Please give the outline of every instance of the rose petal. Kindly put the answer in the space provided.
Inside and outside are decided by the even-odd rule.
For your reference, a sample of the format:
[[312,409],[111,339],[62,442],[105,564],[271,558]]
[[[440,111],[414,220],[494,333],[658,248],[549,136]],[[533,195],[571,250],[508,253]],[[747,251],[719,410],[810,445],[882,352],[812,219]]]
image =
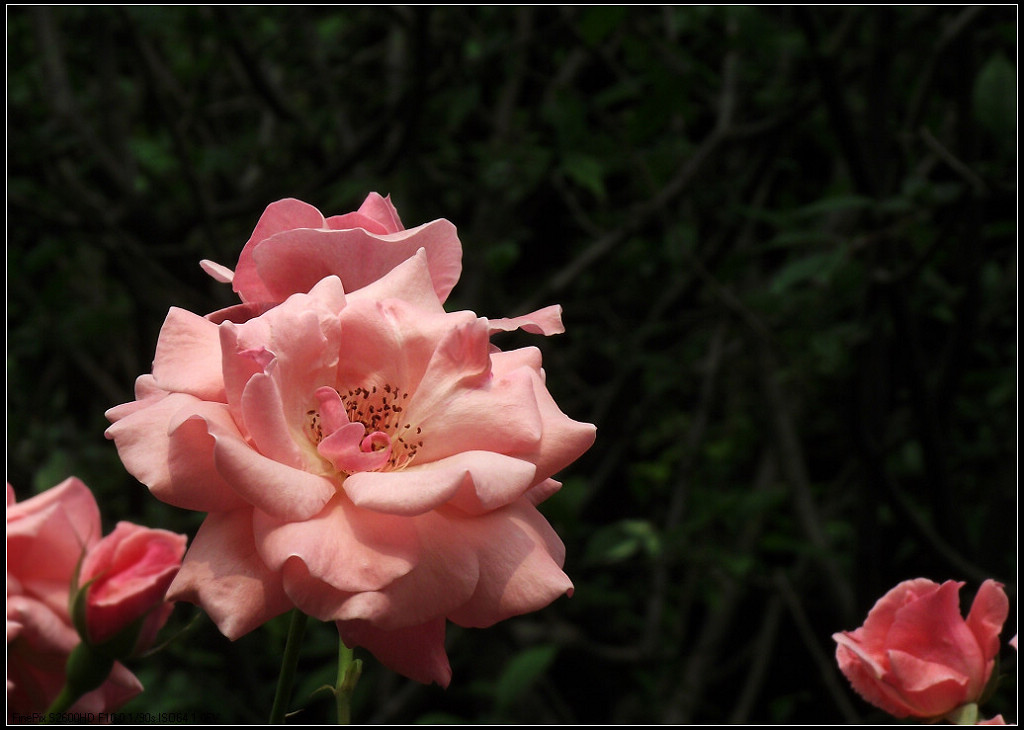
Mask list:
[[[891,657],[894,652],[900,652],[919,661],[946,667],[952,676],[968,677],[966,695],[962,689],[948,709],[952,709],[964,701],[975,699],[979,696],[988,678],[984,673],[985,661],[977,641],[965,623],[960,613],[958,592],[962,584],[947,580],[938,589],[908,603],[898,611],[889,630],[885,646]],[[915,697],[918,702],[933,703],[932,694],[928,693],[928,699]],[[907,691],[915,691],[908,684]],[[935,637],[943,637],[940,642]]]
[[990,661],[999,653],[999,636],[1009,613],[1009,602],[1001,584],[989,578],[983,582],[976,595],[966,621],[968,627],[974,635],[986,661]]
[[564,545],[541,514],[525,499],[473,519],[451,520],[451,530],[474,548],[480,563],[480,577],[472,599],[448,614],[450,620],[467,627],[485,627],[507,618],[543,608],[559,597],[573,594],[573,584],[561,569],[564,559]]
[[67,600],[71,577],[83,555],[101,539],[102,531],[98,507],[90,489],[76,477],[70,477],[51,489],[24,501],[10,505],[7,510],[6,560],[9,585],[12,578],[23,592],[43,602],[60,616],[67,616]]
[[424,684],[434,682],[447,689],[451,679],[451,668],[444,648],[445,622],[441,617],[419,625],[388,631],[379,629],[363,621],[338,621],[337,626],[342,640],[348,647],[365,647],[383,664],[394,671]]
[[942,715],[964,703],[970,679],[946,664],[928,661],[916,656],[897,650],[891,650],[889,654],[890,674],[886,682],[902,689],[901,693],[908,705],[914,707],[914,714],[921,717],[934,717]]
[[518,456],[522,453],[535,451],[542,435],[542,425],[535,397],[531,371],[520,369],[499,378],[492,378],[489,372],[489,357],[485,321],[476,320],[452,329],[438,346],[409,406],[409,422],[421,427],[423,446],[419,448],[417,458],[428,462],[468,450],[487,450]]
[[833,639],[837,642],[836,659],[841,671],[847,678],[854,690],[868,702],[897,718],[906,718],[916,710],[894,687],[882,680],[887,669],[879,664],[870,653],[865,652],[863,645],[847,632],[833,634]]
[[[254,526],[258,548],[263,561],[271,570],[281,570],[289,560],[297,559],[305,565],[310,579],[343,592],[379,590],[410,571],[416,563],[421,549],[417,534],[410,522],[392,516],[366,511],[352,505],[343,496],[337,496],[314,518],[298,522],[279,520],[259,511],[255,513]],[[311,616],[325,611],[321,605]],[[302,602],[303,609],[310,608],[310,603]],[[293,592],[286,580],[286,589]]]
[[[92,642],[102,643],[119,633],[135,621],[150,614],[145,623],[157,623],[147,631],[154,636],[170,611],[162,608],[166,591],[180,567],[186,544],[186,537],[164,530],[152,529],[122,521],[88,553],[82,563],[80,581],[82,585],[89,584],[85,613],[88,635]],[[137,649],[145,647],[147,642],[137,643]]]
[[526,315],[512,318],[489,319],[490,333],[513,331],[519,329],[529,333],[544,335],[564,334],[565,329],[561,319],[562,309],[561,305],[551,305]]
[[537,479],[545,479],[559,472],[577,459],[593,445],[596,439],[596,428],[593,424],[576,421],[568,417],[557,405],[550,393],[544,385],[542,376],[535,371],[531,371],[530,377],[542,424],[543,436],[538,443],[536,449],[516,455],[537,464]]
[[157,386],[166,391],[188,393],[201,399],[221,402],[225,401],[224,384],[217,326],[208,320],[185,310],[173,307],[169,311],[159,335],[153,366],[153,375]]
[[530,463],[492,452],[482,451],[467,451],[435,461],[409,467],[400,471],[364,472],[353,474],[344,481],[343,488],[355,504],[366,509],[399,515],[418,515],[439,507],[448,502],[468,513],[477,514],[497,508],[517,499],[530,487],[534,480],[535,468]]
[[284,592],[280,575],[268,569],[258,554],[253,534],[251,509],[240,509],[231,512],[210,514],[204,521],[187,552],[181,569],[168,591],[168,600],[186,601],[201,605],[226,637],[233,640],[253,630],[272,618],[292,608],[292,604]]
[[320,228],[325,225],[324,216],[313,206],[295,199],[288,198],[270,204],[260,218],[253,232],[241,252],[234,274],[232,288],[244,302],[265,302],[274,300],[260,276],[253,255],[253,248],[274,234],[298,228]]
[[[268,237],[252,247],[252,255],[259,278],[267,293],[267,299],[280,301],[294,293],[308,291],[316,282],[329,275],[336,275],[342,280],[346,292],[353,292],[378,280],[420,250],[424,250],[436,298],[443,303],[461,275],[461,246],[454,226],[448,221],[441,219],[410,229],[378,236],[362,228],[339,230],[314,229],[310,227],[284,231]],[[242,272],[241,259],[235,277],[236,287]]]
[[200,267],[210,276],[220,283],[232,283],[234,278],[234,271],[218,263],[205,259],[200,261]]
[[362,301],[375,302],[390,299],[398,299],[414,306],[421,310],[435,314],[444,314],[443,302],[435,292],[427,257],[425,250],[421,248],[408,258],[395,266],[385,274],[348,295],[349,302]]
[[141,402],[147,406],[124,415],[125,411],[116,409],[107,412],[108,418],[118,418],[106,431],[106,436],[115,441],[120,458],[130,473],[149,488],[157,498],[174,506],[201,511],[222,511],[239,507],[244,503],[217,471],[213,458],[215,441],[210,435],[205,421],[196,414],[202,410],[209,416],[216,408],[223,410],[220,421],[234,429],[225,405],[206,403],[186,394],[173,393]]

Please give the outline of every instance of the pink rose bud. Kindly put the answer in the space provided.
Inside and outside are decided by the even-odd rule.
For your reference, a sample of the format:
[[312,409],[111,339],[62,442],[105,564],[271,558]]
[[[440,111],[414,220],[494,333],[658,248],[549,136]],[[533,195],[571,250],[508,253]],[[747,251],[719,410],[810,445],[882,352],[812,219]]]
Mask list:
[[84,620],[87,639],[93,645],[103,644],[129,630],[123,653],[128,654],[142,650],[149,646],[169,616],[174,604],[165,602],[165,593],[181,567],[187,537],[164,530],[147,528],[126,522],[119,522],[114,530],[87,552],[82,564],[78,584],[85,593]]
[[981,698],[992,673],[999,646],[999,634],[1008,614],[1008,600],[1000,583],[987,579],[980,588],[966,620],[961,617],[958,594],[962,583],[948,581],[940,585],[925,579],[915,579],[899,584],[878,601],[869,613],[864,625],[852,632],[842,632],[832,635],[837,644],[836,657],[840,668],[855,689],[864,699],[898,718],[908,717],[937,719]]
[[[69,656],[82,642],[68,614],[69,592],[82,555],[100,542],[101,522],[99,509],[89,488],[77,478],[71,477],[51,489],[18,503],[9,483],[7,489],[6,538],[7,566],[7,697],[9,722],[12,713],[21,714],[42,713],[57,698],[68,679],[67,664]],[[97,688],[84,694],[68,710],[72,712],[97,713],[114,711],[144,690],[139,680],[122,664],[113,661]]]

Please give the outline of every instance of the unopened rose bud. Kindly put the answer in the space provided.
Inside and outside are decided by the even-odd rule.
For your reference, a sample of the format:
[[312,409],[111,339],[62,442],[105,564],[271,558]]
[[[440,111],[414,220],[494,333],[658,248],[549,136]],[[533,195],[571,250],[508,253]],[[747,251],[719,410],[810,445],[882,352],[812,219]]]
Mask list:
[[82,563],[78,581],[79,591],[72,605],[73,619],[84,640],[114,656],[122,658],[142,651],[150,645],[170,614],[174,605],[165,601],[165,595],[170,584],[179,571],[185,550],[187,537],[164,530],[148,528],[121,521],[113,531],[88,551]]

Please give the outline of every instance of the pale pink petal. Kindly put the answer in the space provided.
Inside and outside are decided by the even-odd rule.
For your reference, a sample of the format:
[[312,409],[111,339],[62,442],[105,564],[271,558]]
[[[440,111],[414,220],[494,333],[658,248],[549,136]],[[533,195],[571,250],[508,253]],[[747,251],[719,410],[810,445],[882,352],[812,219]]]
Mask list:
[[374,386],[381,388],[386,385],[405,393],[407,397],[416,389],[438,344],[454,326],[477,319],[470,313],[430,313],[398,299],[371,301],[359,298],[357,293],[351,296],[351,303],[341,312],[340,321],[342,336],[340,347],[345,355],[337,364],[337,388],[344,396],[346,391],[359,387],[369,390]]
[[[300,560],[307,569],[311,580],[343,592],[379,590],[410,571],[416,564],[421,548],[414,526],[406,520],[388,515],[366,511],[352,505],[343,496],[337,496],[314,518],[298,522],[282,521],[257,511],[254,518],[257,544],[264,563],[273,571],[281,570],[289,560]],[[322,613],[321,606],[315,613]],[[286,589],[293,593],[287,583]]]
[[553,479],[548,478],[533,486],[525,493],[524,497],[535,507],[542,503],[559,491],[562,487],[562,483]]
[[974,724],[978,725],[1005,725],[1007,724],[1001,714],[1000,714],[986,720],[980,720]]
[[260,316],[276,306],[278,302],[249,302],[230,306],[207,314],[204,318],[216,324],[221,324],[229,321],[236,324],[240,324]]
[[557,405],[544,384],[541,375],[535,371],[529,370],[536,401],[542,422],[543,436],[535,450],[515,454],[521,458],[528,459],[537,465],[537,479],[544,479],[556,474],[577,459],[593,445],[596,439],[596,428],[593,424],[576,421],[568,417]]
[[361,301],[376,302],[391,299],[397,299],[413,305],[420,310],[434,314],[444,313],[444,307],[434,289],[425,249],[420,249],[411,256],[395,266],[383,276],[350,293],[347,298],[349,302]]
[[877,601],[870,611],[863,625],[851,634],[867,651],[876,656],[883,653],[888,648],[886,643],[889,631],[899,612],[906,604],[919,598],[933,594],[939,590],[940,585],[928,579],[921,578],[901,582]]
[[[381,278],[404,261],[424,249],[434,290],[438,299],[445,300],[461,274],[461,245],[454,226],[446,220],[439,219],[408,230],[378,235],[361,228],[335,230],[307,227],[284,231],[268,237],[252,247],[252,258],[265,294],[263,299],[242,297],[244,301],[279,301],[294,293],[307,291],[319,280],[329,275],[336,275],[342,280],[346,292],[353,292]],[[235,276],[236,292],[243,270],[241,258]]]
[[392,203],[389,195],[385,197],[375,192],[370,192],[357,211],[377,221],[390,233],[406,230],[400,219],[398,212]]
[[218,327],[208,320],[185,310],[173,307],[169,311],[159,335],[153,366],[153,374],[156,386],[167,391],[187,393],[202,399],[223,402],[225,398]]
[[[986,662],[977,641],[960,614],[958,590],[962,584],[947,580],[939,589],[908,603],[898,611],[888,633],[886,648],[889,653],[902,652],[922,662],[944,666],[954,675],[968,678],[967,695],[959,697],[954,707],[962,701],[978,698],[988,678],[985,668]],[[927,702],[934,701],[930,693]],[[935,637],[943,637],[940,642]]]
[[519,329],[532,334],[551,335],[564,333],[565,329],[561,319],[562,309],[560,305],[551,305],[526,315],[512,318],[489,319],[490,333],[513,331]]
[[417,458],[428,462],[466,450],[488,450],[517,456],[536,451],[543,432],[530,371],[524,368],[497,379],[490,376],[486,336],[486,327],[482,319],[452,329],[436,350],[409,407],[409,422],[422,428],[422,442]]
[[[345,309],[345,296],[337,277],[328,277],[316,285],[308,295],[295,295],[260,317],[241,324],[225,323],[219,327],[227,401],[235,408],[240,404],[242,392],[253,374],[265,372],[270,361],[276,360],[280,371],[276,376],[281,384],[283,401],[286,412],[304,414],[309,400],[317,387],[333,382],[339,357],[341,330],[338,313]],[[241,414],[234,411],[243,422]]]
[[352,212],[328,217],[325,222],[325,227],[334,230],[357,229],[362,229],[372,234],[381,235],[388,233],[388,230],[382,224],[370,217],[360,212]]
[[897,718],[905,718],[912,714],[915,710],[896,688],[882,680],[888,668],[879,664],[871,654],[865,651],[863,645],[847,632],[833,634],[833,639],[837,642],[836,653],[836,660],[841,671],[846,677],[855,691],[868,702]]
[[253,249],[259,244],[275,234],[298,228],[322,228],[326,223],[321,213],[313,206],[298,200],[289,198],[278,201],[268,206],[257,223],[256,227],[241,252],[233,277],[233,290],[239,295],[243,302],[264,302],[276,300],[270,294],[260,276],[253,255]]
[[[390,455],[390,440],[386,434],[375,432],[366,437],[366,428],[360,423],[348,423],[321,441],[317,448],[319,454],[329,461],[337,470],[351,474],[378,469],[386,465]],[[387,448],[376,450],[363,447],[378,440],[380,436],[387,444]]]
[[510,617],[541,609],[561,596],[572,595],[573,585],[561,568],[564,560],[564,545],[541,514],[524,499],[498,510],[467,520],[451,520],[451,529],[476,550],[480,564],[480,578],[472,599],[448,614],[449,619],[466,627],[485,627]]
[[282,519],[305,520],[320,512],[335,493],[336,486],[331,479],[283,464],[260,454],[223,420],[221,411],[203,412],[193,416],[204,420],[208,432],[214,439],[214,462],[219,473],[238,495],[254,507]]
[[421,625],[388,631],[380,630],[363,621],[338,621],[337,625],[342,640],[348,647],[362,647],[368,650],[383,664],[394,671],[424,684],[435,682],[446,689],[451,679],[451,670],[444,647],[445,621],[441,618],[426,622]]
[[220,283],[232,283],[234,278],[234,271],[227,267],[213,261],[204,259],[200,261],[200,267],[210,276]]
[[258,554],[252,531],[252,511],[247,508],[227,513],[214,513],[207,516],[189,548],[180,571],[168,591],[168,600],[185,601],[200,604],[226,637],[233,640],[253,630],[272,618],[293,608],[282,587],[280,575],[268,569]]
[[351,228],[363,228],[371,233],[380,234],[392,233],[404,230],[397,211],[390,200],[390,196],[384,197],[375,192],[370,192],[364,201],[356,212],[339,215],[331,216],[326,219],[326,228],[339,230]]
[[542,357],[541,352],[538,348],[530,346],[508,351],[502,351],[493,347],[491,353],[491,365],[493,374],[498,378],[522,367],[527,367],[535,371],[541,379],[542,384],[544,377],[542,367]]
[[[282,390],[281,378],[275,377],[279,364],[275,361],[264,373],[256,373],[247,382],[242,393],[240,409],[248,434],[259,452],[271,459],[297,469],[313,468],[317,461],[313,456],[312,444],[293,422],[288,419]],[[300,447],[304,442],[306,449]]]
[[106,437],[114,440],[120,457],[127,470],[138,480],[147,486],[158,499],[178,507],[200,511],[223,511],[241,506],[244,502],[216,470],[213,456],[215,443],[199,413],[209,415],[218,408],[223,412],[220,421],[228,428],[234,428],[226,407],[219,404],[208,404],[189,395],[175,393],[143,402],[149,405],[126,415],[116,409],[107,412],[108,418],[119,418],[106,431]]
[[988,579],[983,582],[976,595],[966,621],[967,626],[974,635],[982,652],[985,661],[991,661],[999,652],[999,636],[1009,613],[1009,602],[1002,585],[994,580]]
[[970,678],[958,672],[946,664],[927,661],[919,657],[892,649],[889,653],[890,674],[887,678],[887,682],[901,689],[901,693],[909,705],[914,708],[914,714],[921,717],[934,717],[942,715],[954,709],[970,699],[967,693]]
[[353,474],[344,481],[343,488],[354,503],[367,509],[398,515],[417,515],[439,507],[447,502],[469,513],[477,514],[505,505],[521,496],[532,485],[535,468],[530,463],[491,452],[469,451],[431,462],[416,464],[400,471],[364,472]]
[[90,490],[78,478],[70,477],[51,489],[7,508],[6,558],[8,575],[17,581],[22,591],[43,602],[60,615],[67,616],[67,598],[71,579],[82,556],[102,538],[102,530],[98,507]]

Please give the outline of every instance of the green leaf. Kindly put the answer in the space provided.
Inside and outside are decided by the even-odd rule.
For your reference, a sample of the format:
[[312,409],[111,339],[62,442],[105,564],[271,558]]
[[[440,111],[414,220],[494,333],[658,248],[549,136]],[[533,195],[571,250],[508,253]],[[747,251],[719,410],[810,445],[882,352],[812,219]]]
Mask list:
[[776,276],[770,286],[770,292],[774,295],[782,294],[795,285],[811,278],[824,283],[842,261],[845,256],[845,250],[842,246],[832,250],[813,254],[799,258],[787,264]]
[[591,8],[580,18],[579,31],[582,37],[591,45],[597,45],[607,37],[610,33],[621,25],[626,16],[627,8],[623,6],[603,6]]
[[600,563],[614,563],[623,561],[642,551],[649,555],[659,554],[661,547],[661,539],[653,524],[646,520],[632,519],[620,521],[597,530],[592,536],[588,544],[586,556],[588,560]]
[[606,194],[603,179],[603,169],[601,163],[594,157],[580,153],[568,153],[561,168],[573,181],[591,192],[600,200],[605,200]]
[[495,698],[497,706],[502,709],[509,707],[523,695],[547,670],[554,660],[558,650],[556,645],[542,645],[525,650],[510,661],[502,674],[498,679],[495,688]]
[[1002,53],[991,56],[978,74],[974,84],[973,95],[974,114],[980,123],[989,131],[998,137],[1007,137],[1013,134],[1016,124],[1016,74],[1015,69]]

